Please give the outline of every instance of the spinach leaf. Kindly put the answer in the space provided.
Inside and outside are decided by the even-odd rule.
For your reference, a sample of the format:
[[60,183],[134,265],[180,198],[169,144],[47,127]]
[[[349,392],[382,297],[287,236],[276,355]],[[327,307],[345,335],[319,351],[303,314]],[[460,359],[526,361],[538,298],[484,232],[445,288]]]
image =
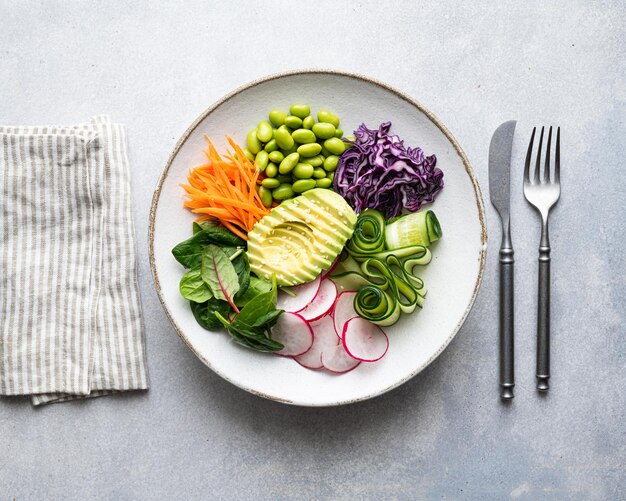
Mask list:
[[244,346],[263,352],[272,352],[279,351],[284,348],[284,345],[272,339],[264,333],[251,330],[247,330],[235,327],[231,327],[229,330],[235,341]]
[[193,228],[194,233],[205,233],[210,238],[211,242],[222,246],[245,247],[246,243],[245,241],[231,232],[226,228],[217,222],[215,221],[205,220],[207,221],[195,222]]
[[250,267],[247,253],[244,252],[232,261],[235,271],[238,274],[239,290],[234,297],[235,304],[239,305],[239,300],[247,291],[249,287],[251,278],[250,271]]
[[201,303],[191,301],[190,304],[192,312],[197,322],[204,328],[210,330],[215,330],[221,328],[221,323],[216,315],[218,313],[227,317],[230,311],[230,307],[227,302],[213,298],[209,300]]
[[185,274],[180,281],[179,289],[182,296],[188,300],[200,303],[207,301],[213,297],[212,291],[202,278],[200,266],[197,266]]
[[252,327],[258,319],[270,312],[275,310],[275,301],[271,289],[270,291],[256,296],[247,303],[241,310],[233,322],[233,324],[243,325],[248,327]]
[[201,268],[201,275],[203,280],[210,288],[215,298],[227,301],[232,306],[235,311],[239,311],[233,301],[233,296],[238,292],[240,287],[238,276],[233,264],[226,253],[219,246],[210,243],[205,249],[202,255]]
[[224,247],[220,247],[233,263],[236,260],[238,256],[237,255],[234,259],[232,256],[238,252],[242,252],[241,248],[226,246]]
[[242,325],[238,325],[234,322],[230,324],[221,313],[216,313],[216,317],[227,329],[229,333],[236,342],[244,346],[258,351],[269,352],[278,351],[285,347],[280,343],[271,339],[269,332],[261,329],[254,329],[248,328]]
[[260,317],[253,323],[252,328],[258,328],[269,329],[275,325],[279,317],[285,310],[273,310]]
[[[276,310],[276,284],[274,280],[269,289],[252,297],[236,316],[232,322],[228,322],[219,312],[215,315],[226,328],[235,341],[250,348],[260,351],[280,351],[284,346],[271,338],[271,330],[284,310]],[[254,286],[266,287],[258,278],[259,282]]]
[[236,304],[240,307],[244,306],[251,300],[255,297],[262,294],[270,291],[272,287],[271,282],[264,279],[258,278],[256,276],[250,275],[249,285],[246,291],[242,295],[241,291],[236,295],[235,300]]
[[195,234],[190,238],[180,243],[173,248],[172,253],[178,262],[187,268],[193,268],[201,264],[203,249],[210,242],[207,235],[203,232],[200,232]]
[[214,222],[206,221],[194,223],[193,228],[194,233],[193,236],[175,246],[172,253],[177,261],[187,268],[193,268],[197,266],[201,263],[202,255],[205,247],[211,243],[226,247],[245,247],[245,241],[235,235],[225,228]]

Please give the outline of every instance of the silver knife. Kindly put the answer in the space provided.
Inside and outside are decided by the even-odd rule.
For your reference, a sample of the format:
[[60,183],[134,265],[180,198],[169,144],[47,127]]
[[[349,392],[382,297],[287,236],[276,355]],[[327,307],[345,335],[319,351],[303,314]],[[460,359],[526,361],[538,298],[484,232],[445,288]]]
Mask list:
[[513,389],[514,385],[514,252],[511,240],[510,225],[510,173],[511,153],[516,121],[508,121],[499,126],[494,133],[491,140],[489,154],[489,185],[491,202],[499,214],[502,226],[502,241],[499,254],[500,268],[499,346],[500,369],[500,395],[502,399],[508,400],[514,397]]

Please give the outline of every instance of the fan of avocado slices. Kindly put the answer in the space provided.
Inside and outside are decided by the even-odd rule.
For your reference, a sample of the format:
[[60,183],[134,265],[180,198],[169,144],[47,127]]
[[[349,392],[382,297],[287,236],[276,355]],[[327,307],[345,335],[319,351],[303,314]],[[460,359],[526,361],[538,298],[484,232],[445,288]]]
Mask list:
[[308,191],[297,197],[283,202],[260,220],[248,234],[248,255],[251,269],[257,276],[268,279],[274,274],[279,286],[292,286],[313,280],[323,271],[329,268],[343,249],[345,244],[352,235],[357,219],[355,212],[341,196],[329,190],[316,188]]

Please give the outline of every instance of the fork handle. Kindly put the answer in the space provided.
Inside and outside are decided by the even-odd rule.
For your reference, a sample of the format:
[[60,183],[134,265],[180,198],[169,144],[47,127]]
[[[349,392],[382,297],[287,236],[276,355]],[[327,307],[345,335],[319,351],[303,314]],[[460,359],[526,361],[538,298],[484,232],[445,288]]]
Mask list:
[[507,400],[514,398],[513,388],[515,384],[514,381],[514,252],[512,248],[508,248],[502,247],[500,251],[500,321],[499,329],[500,341],[500,395],[502,399]]
[[548,391],[549,387],[550,367],[550,258],[550,246],[542,244],[539,248],[539,253],[538,301],[537,334],[537,362],[536,367],[537,389],[543,392]]

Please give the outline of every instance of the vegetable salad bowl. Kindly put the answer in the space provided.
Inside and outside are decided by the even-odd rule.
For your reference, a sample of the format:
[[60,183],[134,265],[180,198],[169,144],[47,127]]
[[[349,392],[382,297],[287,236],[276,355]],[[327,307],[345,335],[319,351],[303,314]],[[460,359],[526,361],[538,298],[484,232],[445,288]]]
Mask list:
[[[308,406],[332,406],[364,400],[384,393],[409,380],[432,362],[452,340],[462,325],[472,306],[481,282],[485,262],[487,238],[484,209],[479,186],[466,156],[454,137],[435,116],[415,100],[383,83],[358,75],[334,71],[308,70],[273,75],[253,82],[232,92],[207,109],[186,131],[176,145],[158,182],[150,213],[149,232],[151,269],[159,298],[175,330],[195,355],[217,374],[240,388],[262,397],[289,404]],[[421,147],[426,155],[437,155],[437,165],[444,173],[445,187],[433,203],[423,207],[436,212],[444,236],[432,245],[433,260],[420,274],[429,288],[423,309],[402,317],[394,326],[384,328],[391,342],[385,357],[374,363],[362,363],[355,369],[342,375],[306,369],[286,358],[247,349],[233,342],[228,335],[203,329],[195,320],[188,303],[179,293],[179,281],[184,271],[171,254],[172,247],[190,236],[194,214],[183,207],[184,193],[180,186],[186,180],[189,169],[204,162],[205,135],[210,136],[219,151],[227,150],[227,135],[240,144],[245,144],[246,133],[257,125],[261,110],[286,109],[294,102],[308,103],[316,109],[328,109],[340,116],[343,129],[348,136],[363,123],[372,129],[387,121],[392,121],[392,132],[400,136],[408,145]]]

